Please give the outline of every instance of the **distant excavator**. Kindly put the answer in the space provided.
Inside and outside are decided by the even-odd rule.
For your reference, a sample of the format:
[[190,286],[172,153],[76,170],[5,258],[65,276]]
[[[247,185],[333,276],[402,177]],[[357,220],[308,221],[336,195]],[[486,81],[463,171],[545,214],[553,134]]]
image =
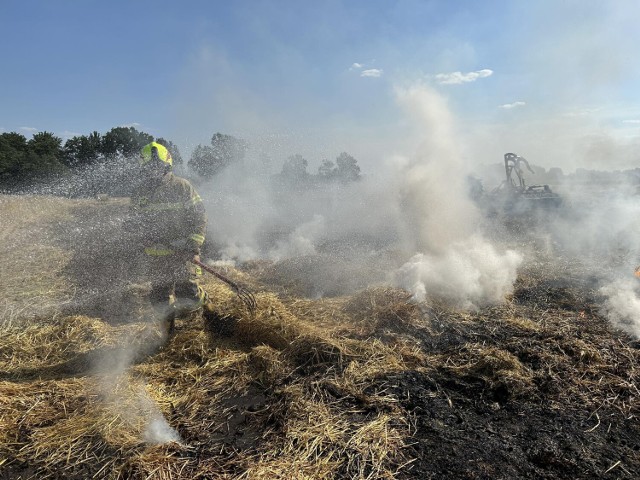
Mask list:
[[490,193],[485,197],[484,202],[492,213],[501,212],[508,215],[526,214],[543,210],[553,210],[561,206],[563,202],[560,195],[552,191],[549,185],[526,185],[523,167],[533,174],[535,173],[525,158],[513,153],[505,153],[504,160],[506,179]]

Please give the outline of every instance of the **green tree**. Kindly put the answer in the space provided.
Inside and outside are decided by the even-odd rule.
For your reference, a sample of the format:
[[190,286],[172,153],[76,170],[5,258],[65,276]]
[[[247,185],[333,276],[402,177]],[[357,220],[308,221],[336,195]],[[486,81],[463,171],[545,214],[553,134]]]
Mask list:
[[105,134],[102,140],[101,152],[106,159],[116,157],[130,157],[137,156],[144,145],[153,141],[154,137],[144,132],[140,132],[133,127],[115,127]]
[[322,163],[318,169],[318,176],[323,180],[329,180],[334,178],[336,173],[336,169],[335,165],[332,161],[325,159]]
[[64,168],[61,160],[63,156],[62,144],[62,140],[52,133],[44,131],[34,134],[31,140],[27,142],[28,151],[27,160],[24,170],[34,177],[42,177],[51,173],[61,172]]
[[2,147],[7,149],[11,149],[14,151],[26,152],[28,150],[27,141],[26,137],[21,134],[14,132],[8,132],[0,134],[0,139],[2,142]]
[[0,182],[6,187],[28,186],[34,182],[45,179],[51,174],[63,171],[64,167],[60,161],[62,157],[61,139],[49,132],[41,132],[34,134],[31,140],[27,141],[23,135],[13,132],[0,134]]
[[188,163],[188,166],[192,169],[199,175],[203,177],[210,177],[213,173],[213,169],[212,167],[215,161],[214,153],[212,147],[208,146],[198,145],[194,150]]
[[0,181],[5,187],[18,181],[20,170],[28,151],[27,142],[26,137],[15,132],[0,133]]
[[307,170],[308,162],[301,154],[296,154],[289,157],[288,158],[283,165],[281,174],[283,178],[296,183],[303,181],[308,180],[309,176]]
[[242,161],[244,158],[248,149],[248,145],[246,141],[237,138],[230,135],[226,135],[219,133],[217,133],[212,136],[211,143],[216,158],[223,168],[234,162]]
[[57,137],[52,133],[44,131],[34,134],[31,140],[28,141],[28,149],[37,155],[42,156],[49,155],[54,157],[59,160],[62,158],[62,140],[58,137]]
[[336,159],[336,163],[337,167],[336,171],[336,175],[341,181],[346,182],[359,180],[360,176],[360,168],[357,164],[357,160],[346,152],[342,152]]
[[102,147],[102,137],[96,130],[87,136],[76,136],[66,141],[63,150],[63,157],[66,164],[71,167],[76,167],[94,163],[100,158]]
[[211,142],[211,146],[206,146],[198,145],[194,151],[188,163],[189,167],[194,170],[197,174],[206,178],[212,177],[231,164],[237,162],[242,161],[245,157],[248,146],[247,142],[232,136],[219,133],[215,133],[212,137]]

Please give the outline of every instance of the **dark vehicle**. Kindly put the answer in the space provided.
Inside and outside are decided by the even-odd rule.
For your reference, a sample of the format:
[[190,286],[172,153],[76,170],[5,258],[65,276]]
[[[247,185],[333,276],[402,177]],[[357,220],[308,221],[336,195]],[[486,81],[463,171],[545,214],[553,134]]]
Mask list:
[[482,202],[488,209],[490,213],[497,214],[501,212],[508,215],[518,215],[553,210],[561,206],[563,202],[560,195],[552,191],[549,185],[525,185],[523,166],[530,172],[534,172],[525,158],[513,153],[505,153],[504,159],[506,178],[501,185],[482,198]]

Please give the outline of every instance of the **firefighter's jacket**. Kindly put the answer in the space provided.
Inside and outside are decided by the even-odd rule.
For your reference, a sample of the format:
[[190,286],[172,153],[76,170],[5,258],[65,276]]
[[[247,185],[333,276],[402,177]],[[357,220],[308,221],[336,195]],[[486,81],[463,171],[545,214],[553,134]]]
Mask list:
[[146,184],[137,189],[132,196],[132,212],[134,222],[138,230],[138,237],[146,255],[157,256],[173,256],[198,255],[205,239],[206,225],[206,216],[202,200],[190,182],[169,172],[162,177],[156,184]]

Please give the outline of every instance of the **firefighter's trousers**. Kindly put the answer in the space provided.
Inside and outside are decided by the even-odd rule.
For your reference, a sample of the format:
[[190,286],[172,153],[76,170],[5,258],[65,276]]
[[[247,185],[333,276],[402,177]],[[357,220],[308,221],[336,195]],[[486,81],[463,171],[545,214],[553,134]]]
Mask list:
[[207,295],[198,282],[201,275],[201,269],[182,256],[172,256],[146,256],[148,278],[151,283],[151,291],[149,297],[158,320],[167,322],[171,331],[175,318],[197,310],[207,302]]

